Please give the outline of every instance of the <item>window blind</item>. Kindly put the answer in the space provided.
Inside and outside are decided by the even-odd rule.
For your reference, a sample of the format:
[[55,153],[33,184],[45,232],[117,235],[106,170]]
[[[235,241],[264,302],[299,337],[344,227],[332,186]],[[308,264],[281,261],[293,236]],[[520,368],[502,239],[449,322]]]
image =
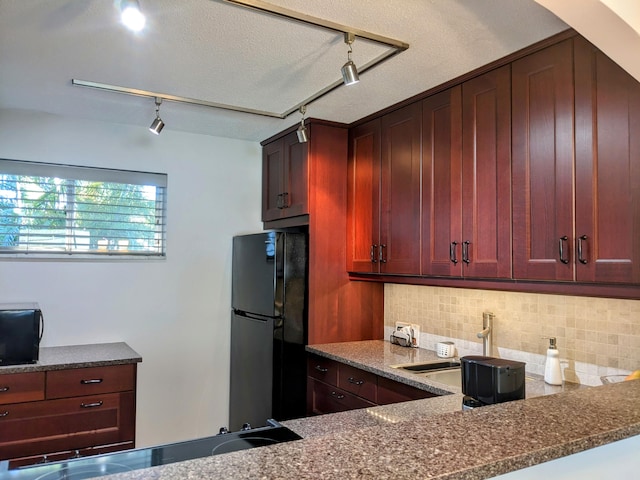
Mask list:
[[81,255],[164,256],[166,239],[166,200],[167,174],[72,166],[0,159],[0,254]]

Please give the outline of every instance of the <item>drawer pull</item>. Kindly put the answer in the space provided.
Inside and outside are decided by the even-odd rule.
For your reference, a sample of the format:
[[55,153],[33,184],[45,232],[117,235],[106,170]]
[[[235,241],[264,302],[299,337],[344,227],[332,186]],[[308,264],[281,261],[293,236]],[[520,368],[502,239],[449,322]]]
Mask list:
[[328,372],[328,368],[321,367],[320,365],[316,365],[315,368],[318,371],[322,373],[326,373]]
[[0,418],[7,417],[9,415],[9,411],[5,411],[5,412],[0,413]]
[[331,394],[333,397],[339,400],[343,399],[346,397],[342,394],[340,394],[334,391],[332,391]]
[[99,384],[103,382],[103,379],[84,379],[79,382],[83,385],[98,384]]
[[99,407],[103,405],[103,401],[97,401],[99,402],[87,403],[81,403],[81,408],[92,408]]
[[9,391],[10,387],[8,386],[3,386],[5,387],[0,387],[0,393],[3,393]]
[[349,377],[348,380],[349,383],[360,386],[364,384],[365,382],[362,380],[357,380],[352,377]]

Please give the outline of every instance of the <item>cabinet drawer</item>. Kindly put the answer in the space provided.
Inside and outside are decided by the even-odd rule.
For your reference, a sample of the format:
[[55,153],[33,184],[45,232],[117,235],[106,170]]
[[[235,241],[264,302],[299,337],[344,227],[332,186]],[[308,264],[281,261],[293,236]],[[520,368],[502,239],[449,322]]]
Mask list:
[[310,413],[317,414],[321,414],[338,412],[361,408],[365,408],[375,406],[375,404],[341,389],[316,380],[310,379],[309,393],[310,397],[308,400]]
[[134,441],[135,431],[134,423],[135,407],[135,397],[133,392],[125,392],[100,395],[7,405],[0,408],[0,460],[41,454],[45,452],[54,452],[80,449],[98,445]]
[[433,397],[437,395],[427,391],[423,390],[398,382],[382,377],[378,377],[377,399],[377,403],[383,405],[402,402],[406,401]]
[[340,364],[338,368],[338,379],[337,386],[342,389],[372,402],[376,403],[377,377],[375,374],[344,364]]
[[330,385],[338,385],[338,373],[339,363],[329,359],[314,355],[309,355],[307,363],[307,375],[310,377],[315,378]]
[[34,401],[43,400],[45,396],[45,372],[31,372],[29,373],[21,373],[0,375],[0,404],[7,404]]
[[135,384],[135,364],[122,365],[64,370],[47,372],[46,383],[46,398],[50,399],[126,391],[134,390]]

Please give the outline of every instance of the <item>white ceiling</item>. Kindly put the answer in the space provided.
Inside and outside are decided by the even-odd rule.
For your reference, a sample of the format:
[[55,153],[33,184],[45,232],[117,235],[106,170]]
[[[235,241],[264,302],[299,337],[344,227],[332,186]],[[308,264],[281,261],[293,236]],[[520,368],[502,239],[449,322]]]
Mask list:
[[[341,34],[299,24],[217,0],[138,0],[148,22],[143,32],[135,35],[120,24],[115,0],[0,0],[0,109],[25,109],[72,117],[147,127],[154,118],[154,100],[72,86],[72,78],[164,93],[254,109],[284,112],[340,78],[340,67],[345,63],[347,49]],[[365,73],[357,85],[342,86],[308,106],[306,116],[350,123],[567,28],[566,24],[532,0],[273,0],[272,4],[409,43],[410,48]],[[284,120],[192,105],[163,102],[160,112],[168,130],[173,130],[258,141],[300,121],[298,112]],[[353,61],[361,66],[386,49],[358,38],[353,45]]]

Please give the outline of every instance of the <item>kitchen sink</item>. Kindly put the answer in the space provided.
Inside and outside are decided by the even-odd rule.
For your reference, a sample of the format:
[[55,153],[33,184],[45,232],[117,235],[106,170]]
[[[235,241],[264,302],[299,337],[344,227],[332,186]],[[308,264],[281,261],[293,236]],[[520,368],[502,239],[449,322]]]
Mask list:
[[437,382],[452,386],[461,388],[462,381],[461,380],[461,376],[460,367],[454,369],[442,370],[427,372],[422,372],[424,377]]
[[461,362],[454,360],[450,360],[448,361],[436,361],[420,363],[406,364],[395,365],[391,365],[391,367],[408,371],[416,373],[422,373],[440,370],[450,370],[454,369],[459,370],[461,366]]
[[456,387],[461,388],[461,363],[457,360],[452,360],[440,361],[436,361],[406,364],[391,365],[392,368],[395,368],[423,376],[433,381]]

